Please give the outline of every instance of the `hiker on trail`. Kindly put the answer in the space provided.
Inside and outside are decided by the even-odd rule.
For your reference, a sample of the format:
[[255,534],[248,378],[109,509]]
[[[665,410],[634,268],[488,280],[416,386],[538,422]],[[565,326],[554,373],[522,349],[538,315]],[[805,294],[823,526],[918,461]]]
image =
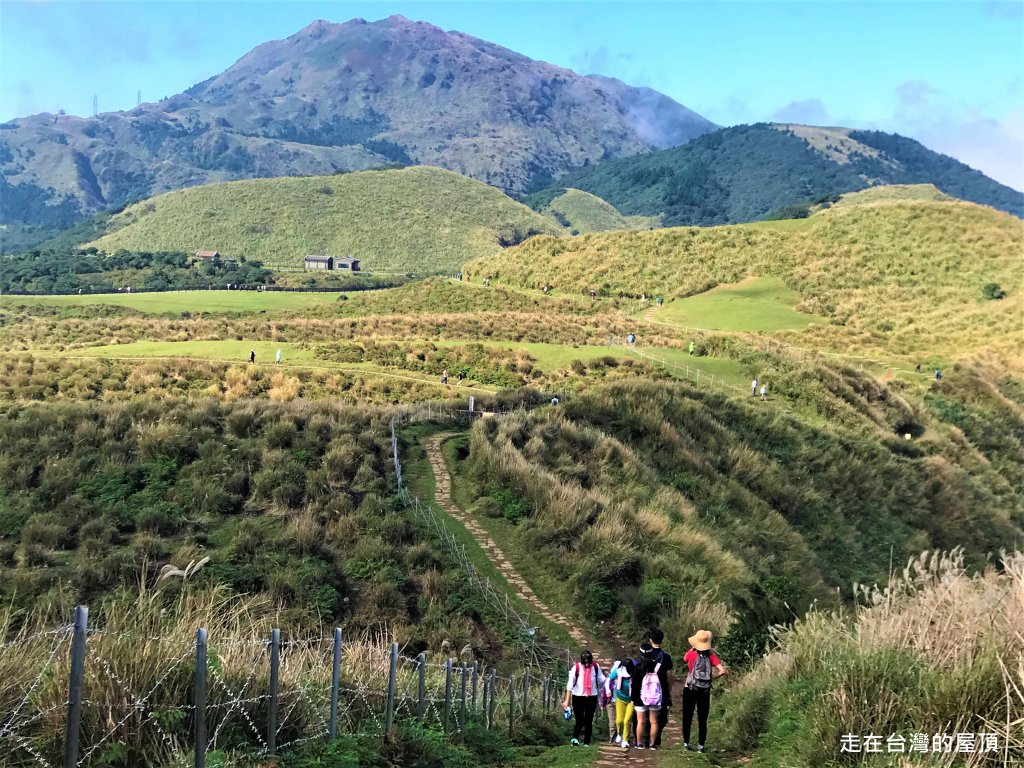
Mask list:
[[601,687],[598,699],[598,708],[605,712],[608,718],[609,730],[609,743],[618,743],[616,736],[616,713],[613,679],[622,665],[620,660],[615,660],[604,683]]
[[657,730],[656,735],[652,735],[652,748],[659,748],[661,744],[661,739],[667,724],[669,710],[672,705],[671,686],[671,672],[674,667],[673,658],[660,646],[664,639],[664,632],[659,628],[653,628],[649,634],[652,647],[651,658],[658,666],[658,675],[662,693],[662,703],[657,715]]
[[630,348],[633,348],[635,345],[636,338],[635,334],[631,333],[627,337],[627,341]]
[[590,296],[592,301],[596,301],[596,291],[592,289],[591,291],[590,289]]
[[663,692],[660,673],[661,665],[652,656],[653,648],[650,643],[645,642],[641,647],[641,656],[637,663],[632,677],[631,696],[637,720],[636,725],[635,746],[637,750],[655,749],[659,731],[658,713],[662,706]]
[[628,749],[630,745],[630,729],[633,719],[633,711],[634,707],[631,697],[631,682],[633,671],[635,667],[632,659],[622,663],[616,661],[609,676],[609,685],[613,695],[612,705],[608,708],[614,713],[614,721],[610,721],[610,735],[613,735],[615,744],[620,744],[624,749]]
[[581,736],[584,746],[589,746],[592,738],[593,720],[597,708],[599,688],[604,684],[605,677],[599,665],[594,662],[593,655],[588,649],[580,653],[580,660],[569,671],[563,703],[563,709],[571,705],[575,718],[573,736],[570,742],[572,746],[579,746]]
[[544,284],[542,291],[545,295],[548,294],[549,288],[548,284]]
[[751,384],[751,396],[756,396],[757,392],[758,385],[759,383],[757,378],[755,377]]
[[462,272],[458,272],[457,275],[457,280],[461,282],[462,278]]
[[689,356],[693,356],[694,353],[696,348],[695,342],[691,340],[688,347]]
[[468,272],[465,274],[466,280],[466,282],[469,283],[471,282],[470,274]]
[[457,374],[457,386],[461,386],[465,377],[465,374],[461,371],[460,370]]
[[249,360],[250,364],[254,363],[255,361],[256,354],[254,350],[251,350],[250,353]]
[[663,305],[663,299],[661,296],[657,296],[655,300],[657,306],[660,307]]
[[919,361],[915,366],[915,371],[913,371],[917,374],[920,374],[921,370],[921,364]]
[[691,751],[691,727],[693,715],[696,710],[698,721],[698,741],[695,751],[704,752],[707,734],[707,722],[710,705],[710,694],[713,679],[726,674],[727,670],[711,648],[712,634],[709,630],[700,630],[688,639],[691,649],[683,656],[689,670],[685,683],[683,695],[683,748]]
[[441,376],[441,382],[443,385],[447,385],[448,381],[448,374],[447,369],[444,369]]
[[767,397],[767,384],[762,384],[760,389],[760,393],[761,397],[759,398],[763,401],[766,401]]
[[559,399],[557,396],[553,396],[551,400],[551,405],[556,407],[559,403]]
[[283,350],[279,349],[276,352],[276,364],[279,365],[281,364],[282,356],[282,351]]
[[938,381],[942,379],[942,373],[940,369],[936,368],[935,371],[935,379]]
[[485,277],[484,283],[485,287],[489,287],[490,285],[490,279],[488,276],[486,279]]

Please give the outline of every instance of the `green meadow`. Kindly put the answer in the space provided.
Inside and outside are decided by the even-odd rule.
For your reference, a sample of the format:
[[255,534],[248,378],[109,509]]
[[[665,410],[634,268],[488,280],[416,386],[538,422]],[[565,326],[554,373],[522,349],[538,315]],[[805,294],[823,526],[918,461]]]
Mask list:
[[61,295],[57,296],[0,296],[0,308],[27,305],[60,306],[119,306],[134,309],[147,314],[179,314],[184,312],[199,313],[247,313],[295,311],[320,306],[331,305],[337,302],[340,293],[321,293],[230,291],[179,291],[127,294]]
[[785,286],[781,279],[773,277],[747,278],[738,284],[722,285],[701,294],[669,302],[662,307],[645,312],[645,318],[696,328],[744,332],[768,332],[803,328],[812,323],[827,321],[813,315],[797,312],[795,308],[801,298],[797,292]]

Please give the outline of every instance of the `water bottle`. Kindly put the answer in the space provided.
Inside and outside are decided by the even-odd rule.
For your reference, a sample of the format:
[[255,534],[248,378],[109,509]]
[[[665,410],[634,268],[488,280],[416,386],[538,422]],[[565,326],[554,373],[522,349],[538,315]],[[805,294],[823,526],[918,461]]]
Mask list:
[[572,716],[572,708],[569,706],[565,706],[563,713],[564,719],[567,721],[571,720]]

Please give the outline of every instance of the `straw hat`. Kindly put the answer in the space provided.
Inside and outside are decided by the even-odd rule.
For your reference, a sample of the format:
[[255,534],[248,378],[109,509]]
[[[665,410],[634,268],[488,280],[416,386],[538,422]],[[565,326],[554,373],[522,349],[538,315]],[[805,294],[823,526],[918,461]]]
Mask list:
[[688,641],[693,648],[699,651],[710,650],[713,636],[711,632],[707,630],[699,630],[692,636],[688,638]]

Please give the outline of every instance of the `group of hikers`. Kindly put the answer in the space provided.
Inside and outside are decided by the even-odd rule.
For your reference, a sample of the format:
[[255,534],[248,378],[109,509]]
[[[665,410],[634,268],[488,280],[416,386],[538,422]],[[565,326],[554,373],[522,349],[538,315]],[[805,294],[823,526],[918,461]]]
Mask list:
[[[660,628],[650,630],[648,640],[640,645],[634,657],[614,661],[607,675],[588,649],[582,652],[577,663],[569,670],[562,706],[566,719],[575,718],[571,746],[591,746],[594,718],[599,709],[608,712],[609,740],[625,749],[656,750],[661,746],[673,702],[672,693],[674,662],[670,654],[661,647],[665,635]],[[682,696],[682,742],[684,749],[701,752],[705,749],[712,680],[726,674],[726,669],[712,648],[712,632],[700,629],[688,639],[690,648],[682,659],[687,667]],[[696,745],[691,740],[693,716],[697,713],[698,731]]]
[[[276,364],[280,365],[282,361],[282,350],[278,349],[276,352],[275,359]],[[256,361],[256,354],[255,350],[250,350],[249,359],[250,364],[254,364]]]

